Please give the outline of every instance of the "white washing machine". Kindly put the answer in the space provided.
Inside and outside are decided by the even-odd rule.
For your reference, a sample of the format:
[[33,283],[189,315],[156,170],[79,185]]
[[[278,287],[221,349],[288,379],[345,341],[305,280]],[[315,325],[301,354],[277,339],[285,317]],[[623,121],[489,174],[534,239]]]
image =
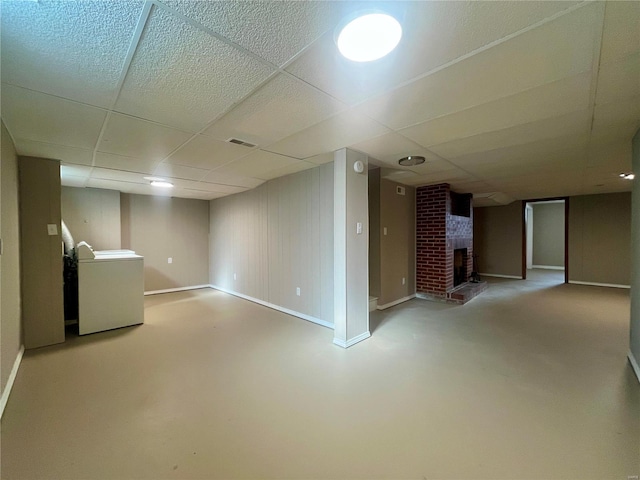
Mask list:
[[78,247],[78,260],[79,334],[83,335],[123,327],[141,324],[144,322],[144,288],[143,257],[130,250],[93,251],[89,245]]

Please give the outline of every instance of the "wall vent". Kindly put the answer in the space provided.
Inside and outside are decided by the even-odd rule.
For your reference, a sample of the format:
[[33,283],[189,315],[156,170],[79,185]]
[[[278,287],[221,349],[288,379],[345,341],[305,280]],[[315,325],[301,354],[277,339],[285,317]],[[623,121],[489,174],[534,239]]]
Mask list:
[[405,187],[399,186],[397,186],[396,189],[396,193],[399,195],[405,195]]
[[252,148],[256,146],[256,145],[245,141],[240,139],[234,138],[229,138],[227,141],[227,142],[236,144]]

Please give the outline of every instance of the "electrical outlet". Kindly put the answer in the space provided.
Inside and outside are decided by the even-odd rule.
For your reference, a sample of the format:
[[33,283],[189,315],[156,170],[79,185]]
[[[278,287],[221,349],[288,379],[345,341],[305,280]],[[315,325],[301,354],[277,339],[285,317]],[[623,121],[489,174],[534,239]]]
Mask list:
[[384,227],[383,230],[383,235],[385,235],[386,237],[387,233],[387,227]]
[[301,295],[301,291],[300,287],[297,287],[296,290],[296,295],[299,296]]
[[406,281],[406,278],[404,277],[402,277],[402,285],[405,285]]
[[363,226],[361,222],[357,222],[356,229],[356,233],[358,234],[362,234],[362,232]]
[[168,257],[168,264],[172,264],[173,260],[172,257]]

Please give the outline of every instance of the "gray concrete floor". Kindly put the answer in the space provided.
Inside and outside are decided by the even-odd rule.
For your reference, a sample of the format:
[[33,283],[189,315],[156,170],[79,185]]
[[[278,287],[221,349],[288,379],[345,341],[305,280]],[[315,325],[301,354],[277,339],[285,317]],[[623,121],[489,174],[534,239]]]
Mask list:
[[26,353],[2,421],[2,479],[263,478],[314,478],[623,479],[640,473],[640,386],[626,360],[629,331],[628,290],[560,284],[553,276],[563,272],[540,273],[526,281],[489,279],[489,290],[462,307],[416,299],[371,316],[372,337],[346,351],[332,344],[332,331],[211,289],[146,297],[145,325],[81,337],[69,335],[67,343]]

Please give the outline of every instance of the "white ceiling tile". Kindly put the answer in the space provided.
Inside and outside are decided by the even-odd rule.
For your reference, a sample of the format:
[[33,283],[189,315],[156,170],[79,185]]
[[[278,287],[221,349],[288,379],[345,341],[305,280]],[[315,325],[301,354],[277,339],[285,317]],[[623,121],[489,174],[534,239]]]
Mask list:
[[165,162],[161,162],[153,171],[153,176],[168,177],[190,180],[196,180],[194,181],[202,180],[204,176],[208,173],[208,170],[173,164]]
[[591,73],[590,72],[551,83],[458,112],[433,119],[423,123],[400,130],[399,132],[425,147],[517,125],[541,120],[588,108],[591,88]]
[[604,167],[622,169],[631,167],[632,157],[632,142],[622,141],[605,144],[591,144],[588,152],[586,165],[589,167]]
[[159,162],[180,145],[189,139],[192,135],[186,132],[174,129],[161,125],[120,114],[112,114],[109,119],[98,149],[101,152],[145,159]]
[[257,150],[249,155],[226,165],[215,170],[215,173],[220,173],[237,175],[265,179],[269,176],[269,172],[296,164],[307,162],[301,162],[297,159],[261,150]]
[[191,131],[198,131],[254,89],[275,71],[242,52],[187,24],[156,6],[152,12],[126,78],[116,106],[119,111]]
[[583,110],[551,119],[534,122],[496,131],[480,134],[469,137],[431,146],[431,150],[445,158],[452,160],[459,157],[477,152],[484,152],[517,145],[540,141],[556,137],[584,134],[589,132],[591,121],[591,110]]
[[345,108],[342,104],[321,92],[301,82],[284,75],[280,74],[207,129],[204,133],[225,141],[232,137],[241,139],[260,146],[265,146],[319,122]]
[[3,84],[1,97],[3,121],[14,138],[87,149],[93,149],[100,133],[106,114],[103,110],[73,102],[49,95]]
[[328,29],[333,27],[340,18],[341,13],[348,7],[347,3],[331,2],[311,2],[289,1],[267,2],[262,1],[216,2],[173,1],[169,0],[162,2],[210,29],[249,50],[275,65],[283,64]]
[[338,54],[334,41],[334,31],[328,32],[287,69],[297,76],[346,102],[358,102],[371,95],[432,70],[466,54],[555,14],[572,6],[574,2],[390,2],[383,5],[384,9],[398,18],[403,25],[403,37],[396,50],[383,59],[365,64],[348,61]]
[[327,163],[333,162],[335,157],[334,152],[328,152],[323,154],[315,155],[310,157],[304,158],[305,161],[313,163],[319,165]]
[[37,2],[23,1],[2,1],[2,81],[13,84],[94,105],[108,107],[114,99],[123,64],[143,5],[141,1],[112,2],[98,1],[52,1],[42,0]]
[[224,173],[214,170],[208,173],[201,181],[212,183],[234,186],[249,188],[254,188],[265,182],[261,179]]
[[173,178],[167,178],[169,182],[173,183],[176,188],[181,189],[187,189],[204,191],[209,192],[214,192],[224,194],[229,194],[238,193],[247,190],[247,188],[234,186],[225,185],[181,179]]
[[87,181],[87,177],[65,176],[61,176],[61,186],[84,188]]
[[107,179],[95,178],[89,178],[86,183],[86,187],[92,188],[96,188],[112,190],[117,190],[126,193],[132,193],[137,184],[124,181],[111,180]]
[[626,100],[597,105],[594,110],[592,136],[599,137],[603,142],[615,136],[619,138],[626,136],[626,140],[630,141],[634,134],[640,127],[640,95]]
[[391,128],[398,129],[413,125],[444,115],[463,110],[591,70],[594,58],[594,46],[598,39],[597,28],[601,8],[596,4],[592,4],[557,19],[470,57],[435,73],[359,105],[356,110],[377,119]]
[[198,135],[192,139],[169,157],[166,161],[167,163],[183,165],[203,169],[212,169],[238,159],[251,153],[253,150],[247,147],[227,142],[217,140],[202,135]]
[[17,138],[15,147],[18,154],[24,156],[29,156],[54,159],[69,163],[76,164],[91,165],[93,157],[93,150],[89,149],[84,149],[40,142]]
[[96,167],[94,167],[91,172],[90,178],[93,179],[108,180],[132,183],[148,184],[150,182],[144,179],[144,174],[133,172]]
[[640,96],[640,52],[623,58],[616,62],[609,63],[601,66],[598,78],[596,101],[597,104],[612,102]]
[[269,151],[301,159],[314,156],[319,154],[331,152],[362,141],[367,138],[381,135],[388,132],[386,128],[374,121],[362,115],[357,114],[351,111],[346,111],[273,144],[268,147]]
[[623,58],[640,50],[640,2],[636,1],[608,1],[606,4],[604,26],[602,38],[601,57],[601,64],[603,65],[611,62],[615,62]]
[[150,174],[158,162],[155,160],[149,160],[112,154],[97,152],[95,156],[95,166],[111,169]]
[[449,170],[435,172],[427,174],[408,177],[402,183],[419,186],[424,185],[443,183],[450,183],[454,181],[473,181],[477,179],[466,172],[455,167]]
[[297,161],[295,163],[278,168],[261,175],[265,180],[269,180],[288,175],[311,169],[318,166],[315,164],[303,161]]
[[80,178],[89,178],[92,168],[92,167],[84,165],[68,164],[62,163],[60,167],[60,174],[61,178],[71,177]]

